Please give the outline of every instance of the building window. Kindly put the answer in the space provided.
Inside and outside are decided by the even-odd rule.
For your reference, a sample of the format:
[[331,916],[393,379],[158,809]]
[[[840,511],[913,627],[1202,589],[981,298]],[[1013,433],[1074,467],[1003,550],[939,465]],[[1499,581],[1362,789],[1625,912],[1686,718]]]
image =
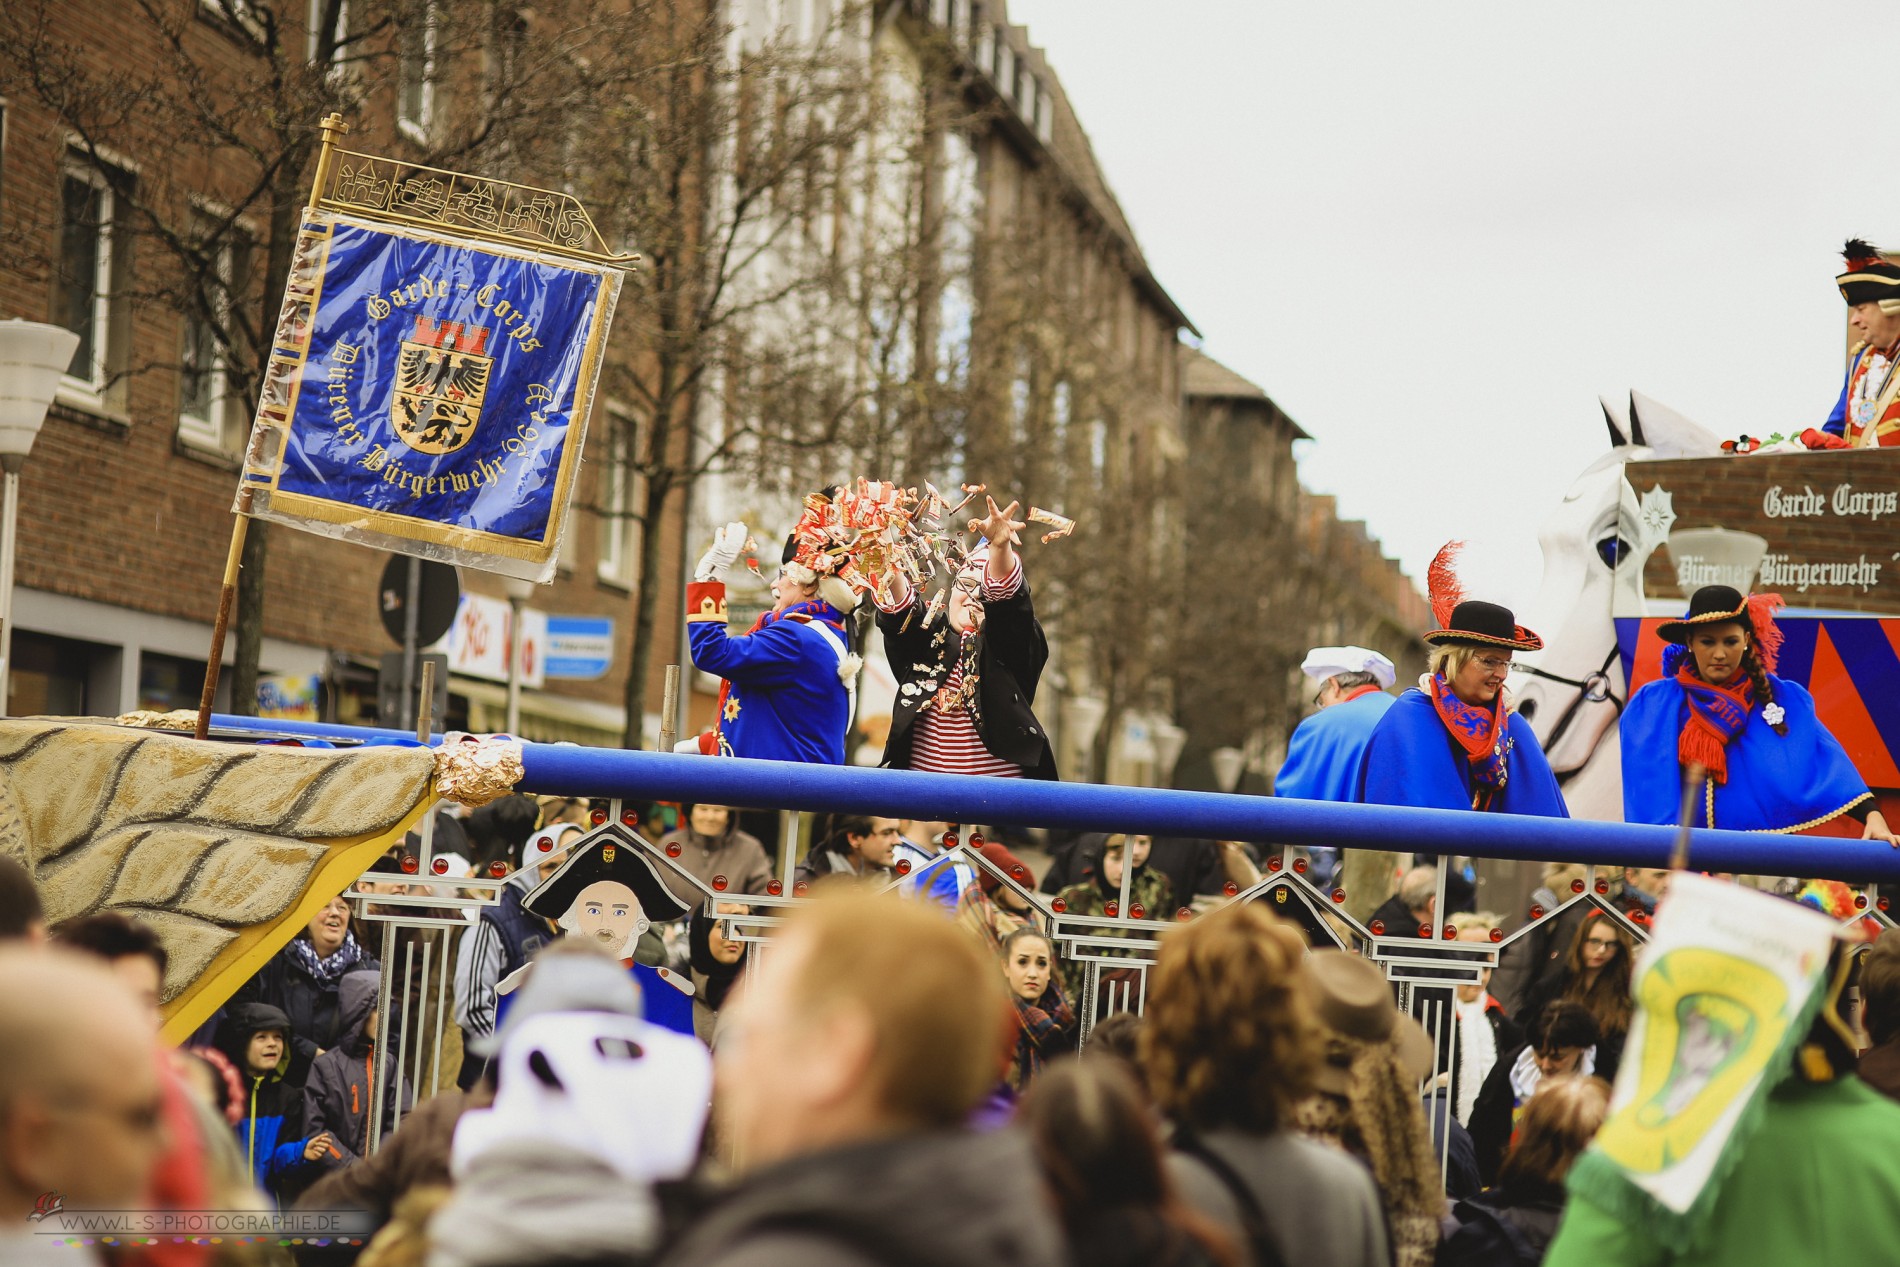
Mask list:
[[159,711],[196,707],[202,696],[206,666],[201,662],[147,651],[142,653],[139,666],[138,708],[146,710]]
[[8,119],[5,100],[0,98],[0,223],[4,223],[5,195],[5,158],[7,146],[7,125]]
[[998,28],[995,39],[995,64],[993,72],[993,79],[998,91],[1006,97],[1014,99],[1015,94],[1015,70],[1016,64],[1014,51],[1009,45],[1003,31]]
[[597,500],[599,509],[598,578],[616,585],[631,587],[638,580],[636,505],[639,481],[632,467],[638,440],[638,426],[629,412],[609,406],[605,414],[607,425],[604,462]]
[[226,22],[241,31],[253,40],[261,41],[266,38],[267,26],[258,12],[257,0],[199,0],[199,11],[215,19]]
[[94,168],[70,164],[62,172],[60,249],[56,281],[56,323],[81,336],[68,372],[68,383],[95,397],[104,391],[117,358],[114,346],[114,294],[116,186],[121,178],[110,179]]
[[[222,452],[233,452],[240,443],[242,401],[232,389],[229,359],[232,312],[248,281],[250,240],[237,225],[228,226],[220,240],[204,247],[205,270],[197,280],[185,315],[180,367],[179,436],[189,444]],[[200,232],[208,233],[217,222],[206,216],[199,217]]]
[[[344,46],[348,38],[350,9],[350,0],[309,0],[306,20],[307,30],[307,60],[314,63],[324,59],[322,55],[325,36],[329,36],[330,53],[327,60],[334,64],[346,58]],[[332,17],[332,5],[334,5],[334,31],[325,29]]]
[[420,14],[404,26],[400,34],[399,80],[399,129],[419,144],[430,144],[436,106],[437,48],[439,32],[438,0],[423,0]]
[[7,687],[9,716],[88,716],[94,711],[93,705],[111,703],[94,698],[90,689],[95,677],[95,657],[105,649],[91,644],[15,629]]

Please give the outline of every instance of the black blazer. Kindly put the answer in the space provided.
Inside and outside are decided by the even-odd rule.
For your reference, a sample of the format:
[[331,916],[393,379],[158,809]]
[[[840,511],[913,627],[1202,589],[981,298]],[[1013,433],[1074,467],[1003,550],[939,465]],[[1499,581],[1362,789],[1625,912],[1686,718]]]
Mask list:
[[[986,603],[984,624],[976,635],[980,709],[979,736],[991,754],[1021,766],[1028,778],[1057,779],[1056,763],[1045,730],[1031,708],[1048,653],[1047,639],[1036,617],[1027,581],[1010,598]],[[899,684],[883,766],[909,769],[919,704],[932,696],[934,688],[905,693],[905,683],[946,683],[958,650],[958,636],[943,615],[927,629],[923,624],[921,595],[913,593],[912,603],[897,613],[878,612],[878,625],[883,634],[887,658]]]

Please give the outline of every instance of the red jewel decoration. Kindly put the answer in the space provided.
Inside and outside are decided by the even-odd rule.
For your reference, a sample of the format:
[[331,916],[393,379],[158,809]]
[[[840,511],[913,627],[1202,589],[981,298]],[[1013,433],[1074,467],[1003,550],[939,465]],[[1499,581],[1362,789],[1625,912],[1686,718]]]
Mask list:
[[1193,916],[1193,910],[1189,907],[1182,907],[1177,910],[1175,918],[1179,921],[1189,921]]
[[1273,855],[1268,860],[1268,868],[1270,872],[1279,872],[1283,866],[1283,858],[1279,855]]
[[1029,874],[1027,868],[1024,864],[1019,863],[1012,866],[1010,870],[1010,875],[1020,882],[1027,882]]
[[1119,903],[1116,901],[1109,901],[1106,906],[1106,915],[1111,918],[1118,918],[1119,910]]
[[1572,880],[1571,886],[1573,893],[1582,894],[1585,890],[1585,882],[1581,879]]
[[1856,894],[1854,900],[1854,905],[1857,910],[1865,910],[1868,904],[1868,900],[1865,894]]
[[1539,904],[1534,904],[1530,909],[1530,917],[1533,921],[1541,919],[1546,913],[1544,908]]
[[449,866],[448,861],[444,858],[437,858],[432,861],[432,870],[438,876],[446,874]]
[[984,839],[979,832],[972,832],[969,843],[972,849],[980,849],[984,843]]
[[1429,924],[1421,924],[1418,929],[1417,936],[1428,939],[1434,936],[1434,928]]
[[1442,937],[1445,940],[1455,940],[1457,937],[1457,930],[1454,925],[1448,923],[1443,926]]
[[1341,903],[1345,900],[1346,894],[1344,888],[1336,888],[1332,891],[1331,898],[1336,904]]
[[1239,891],[1239,887],[1235,881],[1227,881],[1223,886],[1223,891],[1226,896],[1232,897],[1237,895]]
[[504,877],[507,873],[507,863],[498,860],[492,863],[489,868],[489,873],[491,877],[498,878]]
[[1608,888],[1608,882],[1600,879],[1595,882],[1595,892],[1600,895],[1607,894]]
[[1138,920],[1145,918],[1145,909],[1142,903],[1132,903],[1130,913],[1132,917]]
[[947,850],[955,847],[958,843],[958,834],[956,830],[952,829],[945,832],[942,838],[942,847]]
[[1889,911],[1889,897],[1882,896],[1876,899],[1876,906],[1879,911],[1884,912]]
[[672,858],[677,858],[681,855],[682,847],[678,841],[668,843],[665,847],[666,855]]
[[634,811],[630,809],[623,811],[621,818],[621,823],[626,826],[633,827],[638,825],[638,814]]
[[894,869],[899,876],[904,876],[908,874],[912,868],[911,862],[907,859],[899,859],[895,864]]
[[419,869],[419,861],[414,855],[405,855],[401,861],[401,868],[404,873],[409,874],[415,874]]
[[554,843],[552,836],[541,836],[536,841],[537,849],[542,852],[548,852],[553,849]]
[[714,890],[723,892],[728,886],[728,880],[726,876],[722,875],[715,875],[712,879],[711,884]]
[[1060,898],[1056,898],[1051,903],[1051,907],[1054,912],[1058,914],[1066,912],[1066,902]]
[[1308,859],[1304,857],[1296,857],[1293,863],[1293,867],[1296,873],[1303,874],[1308,870]]
[[1374,936],[1380,936],[1384,934],[1385,928],[1383,921],[1374,919],[1370,924],[1369,929]]
[[781,895],[783,890],[782,880],[774,879],[767,882],[766,889],[768,895],[775,896]]
[[1502,928],[1493,927],[1489,932],[1490,940],[1495,943],[1502,942],[1504,935]]
[[808,882],[801,880],[794,883],[794,897],[802,897],[806,896],[809,890]]
[[596,826],[604,824],[607,820],[608,816],[606,809],[593,809],[589,815],[591,823]]

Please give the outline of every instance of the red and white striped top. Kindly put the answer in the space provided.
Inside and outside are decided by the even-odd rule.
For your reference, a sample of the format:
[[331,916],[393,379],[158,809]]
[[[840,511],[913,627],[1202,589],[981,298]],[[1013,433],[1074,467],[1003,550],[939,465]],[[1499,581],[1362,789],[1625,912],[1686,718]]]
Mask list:
[[[1021,766],[991,754],[984,745],[967,706],[946,710],[933,703],[916,717],[910,767],[921,771],[1023,778]],[[1020,557],[1010,575],[998,584],[985,573],[983,587],[985,601],[1001,601],[1014,595],[1022,585],[1023,572]],[[952,656],[950,674],[937,698],[956,698],[962,684],[961,655]]]

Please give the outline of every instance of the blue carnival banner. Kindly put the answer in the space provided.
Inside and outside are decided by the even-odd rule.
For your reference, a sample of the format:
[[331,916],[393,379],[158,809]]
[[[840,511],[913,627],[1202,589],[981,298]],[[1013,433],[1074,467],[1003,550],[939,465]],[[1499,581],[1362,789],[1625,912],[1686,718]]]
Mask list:
[[616,269],[324,212],[310,212],[300,236],[237,506],[256,516],[376,546],[540,580],[552,577],[619,275]]

